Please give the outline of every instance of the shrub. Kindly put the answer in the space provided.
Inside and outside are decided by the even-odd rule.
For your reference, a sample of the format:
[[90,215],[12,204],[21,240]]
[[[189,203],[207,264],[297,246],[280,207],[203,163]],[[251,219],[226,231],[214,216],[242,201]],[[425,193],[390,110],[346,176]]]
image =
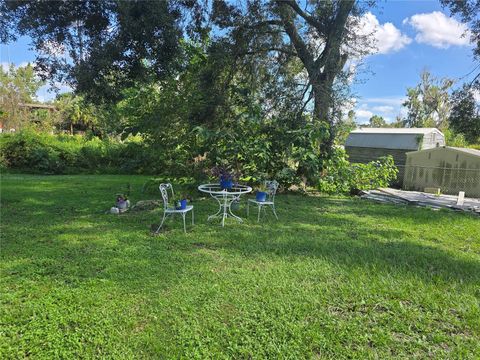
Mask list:
[[345,155],[344,151],[337,150],[335,154],[327,163],[323,173],[319,181],[319,190],[326,193],[355,193],[361,190],[365,190],[374,189],[380,187],[387,187],[392,181],[396,179],[398,171],[391,156],[382,157],[375,161],[370,162],[366,164],[356,163],[349,163]]
[[[80,136],[40,134],[30,130],[25,130],[11,134],[1,134],[0,139],[1,163],[3,167],[24,172],[50,174],[96,173],[97,172],[131,174],[159,174],[184,175],[187,171],[186,161],[175,154],[167,153],[172,159],[165,156],[165,152],[160,148],[148,144],[138,139],[129,140],[122,142],[110,139],[101,140],[95,137],[89,139]],[[177,162],[183,165],[178,167]]]

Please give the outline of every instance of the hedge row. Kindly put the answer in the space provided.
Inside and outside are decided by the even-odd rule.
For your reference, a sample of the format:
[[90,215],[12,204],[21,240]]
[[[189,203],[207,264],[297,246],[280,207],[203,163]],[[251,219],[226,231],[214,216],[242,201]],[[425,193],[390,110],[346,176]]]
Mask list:
[[175,168],[175,164],[169,164],[161,155],[161,149],[150,146],[139,140],[122,142],[116,141],[110,139],[104,140],[97,138],[88,139],[81,136],[57,135],[44,134],[27,130],[16,133],[0,135],[0,161],[3,168],[32,173],[53,174],[98,173],[151,174],[164,173],[167,166]]

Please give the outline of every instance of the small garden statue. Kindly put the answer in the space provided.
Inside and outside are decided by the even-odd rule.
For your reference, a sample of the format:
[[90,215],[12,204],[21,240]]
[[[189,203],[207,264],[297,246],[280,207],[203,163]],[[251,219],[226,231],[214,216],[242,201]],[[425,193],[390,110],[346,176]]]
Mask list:
[[130,202],[126,194],[117,194],[116,197],[116,202],[115,206],[110,209],[110,213],[115,214],[123,213],[123,212],[127,211],[130,206]]

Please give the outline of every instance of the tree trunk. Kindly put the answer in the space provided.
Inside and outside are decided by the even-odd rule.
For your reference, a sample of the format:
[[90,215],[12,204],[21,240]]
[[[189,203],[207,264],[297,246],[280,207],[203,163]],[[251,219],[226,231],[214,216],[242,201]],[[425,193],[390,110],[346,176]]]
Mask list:
[[[331,111],[333,105],[332,100],[333,85],[336,77],[342,70],[347,59],[347,55],[341,53],[341,47],[344,40],[348,17],[354,7],[355,1],[351,0],[344,0],[339,2],[339,7],[328,26],[324,28],[319,17],[315,17],[304,12],[295,0],[288,1],[284,0],[277,0],[278,12],[284,28],[299,58],[302,62],[306,70],[313,89],[314,109],[313,116],[314,122],[319,125],[323,123],[328,125],[328,134],[320,140],[320,148],[327,158],[333,147],[335,135],[334,122]],[[315,54],[309,48],[299,32],[295,22],[296,15],[302,17],[310,27],[317,29],[318,33],[325,34],[325,46],[320,56],[315,59]]]
[[313,89],[314,107],[313,116],[314,122],[319,125],[323,123],[328,126],[328,132],[320,142],[320,151],[328,158],[334,143],[335,135],[334,123],[330,111],[332,106],[331,85],[324,78],[320,83],[314,84]]

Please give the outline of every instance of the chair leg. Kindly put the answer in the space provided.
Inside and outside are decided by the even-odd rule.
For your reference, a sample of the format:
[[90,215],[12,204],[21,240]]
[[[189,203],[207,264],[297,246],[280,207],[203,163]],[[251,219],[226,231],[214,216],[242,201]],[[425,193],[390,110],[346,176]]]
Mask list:
[[163,217],[161,223],[155,232],[157,234],[160,230],[162,227],[166,217],[166,213],[164,211]]
[[186,214],[184,211],[182,214],[183,219],[184,231],[186,234],[186,224],[185,220]]
[[259,222],[260,218],[261,211],[262,209],[262,205],[259,204],[258,207],[258,215],[257,222]]
[[278,217],[276,213],[275,206],[276,205],[272,205],[272,209],[275,216],[278,221]]

